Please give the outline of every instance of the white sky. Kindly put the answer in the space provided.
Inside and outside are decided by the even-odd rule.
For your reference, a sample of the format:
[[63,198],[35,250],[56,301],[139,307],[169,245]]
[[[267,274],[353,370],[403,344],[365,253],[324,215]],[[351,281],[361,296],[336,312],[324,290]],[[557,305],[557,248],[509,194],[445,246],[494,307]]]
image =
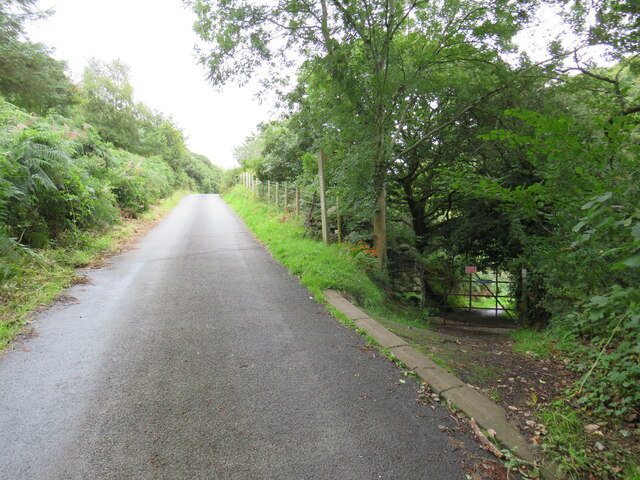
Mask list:
[[171,116],[187,137],[187,146],[191,151],[205,155],[215,164],[228,168],[234,166],[233,148],[241,144],[245,137],[254,131],[258,123],[270,118],[271,105],[261,104],[253,97],[257,88],[228,86],[220,93],[206,82],[204,69],[195,61],[194,46],[199,40],[191,28],[196,16],[178,0],[40,0],[37,5],[42,10],[53,8],[56,13],[27,27],[30,40],[41,42],[55,49],[54,57],[67,61],[74,81],[78,81],[88,60],[93,57],[107,62],[117,58],[130,66],[130,81],[134,88],[135,100],[144,102],[151,108]]

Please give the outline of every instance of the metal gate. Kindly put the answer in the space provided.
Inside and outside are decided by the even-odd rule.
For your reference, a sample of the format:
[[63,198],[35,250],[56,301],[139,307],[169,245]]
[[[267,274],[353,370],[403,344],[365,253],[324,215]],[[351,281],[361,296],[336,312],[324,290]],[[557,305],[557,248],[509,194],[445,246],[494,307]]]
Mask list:
[[478,272],[476,267],[466,267],[457,271],[463,272],[459,276],[447,281],[443,279],[431,279],[436,281],[441,280],[441,287],[439,294],[443,296],[442,305],[445,311],[455,309],[461,309],[469,311],[485,311],[489,313],[493,310],[496,317],[504,313],[513,321],[515,313],[512,305],[514,298],[510,293],[509,285],[514,282],[504,274],[501,275],[497,269],[493,272],[487,273]]

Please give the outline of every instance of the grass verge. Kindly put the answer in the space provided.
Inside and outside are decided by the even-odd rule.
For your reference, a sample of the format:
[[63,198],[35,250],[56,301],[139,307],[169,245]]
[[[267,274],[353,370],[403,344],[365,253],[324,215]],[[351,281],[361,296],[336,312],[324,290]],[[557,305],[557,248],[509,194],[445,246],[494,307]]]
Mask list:
[[276,208],[252,200],[249,193],[244,189],[236,187],[225,194],[224,199],[244,221],[258,239],[266,245],[272,256],[287,268],[292,274],[300,277],[301,281],[318,300],[324,301],[323,290],[334,289],[350,295],[361,305],[368,308],[383,308],[385,296],[382,290],[352,258],[344,254],[338,245],[325,245],[319,242],[305,237],[304,229],[299,219],[294,216],[286,218]]
[[[540,411],[540,417],[547,430],[542,447],[557,466],[559,473],[569,480],[580,480],[584,478],[640,480],[640,467],[635,456],[629,451],[627,442],[620,443],[622,436],[612,434],[617,427],[610,422],[588,418],[581,412],[572,407],[566,399],[557,399]],[[632,432],[626,432],[625,436],[632,436]]]
[[118,253],[135,238],[144,233],[175,206],[189,191],[177,191],[157,205],[153,207],[136,219],[125,219],[115,226],[97,236],[87,238],[80,247],[73,249],[49,249],[35,251],[33,256],[24,258],[20,270],[20,274],[0,286],[0,350],[4,348],[22,329],[28,322],[31,314],[37,309],[50,304],[62,291],[78,280],[75,274],[75,269],[94,264],[98,265],[100,260]]
[[250,193],[245,188],[237,187],[224,194],[224,199],[243,220],[258,239],[266,245],[272,256],[282,264],[293,274],[300,277],[301,281],[319,301],[325,301],[322,291],[328,289],[334,289],[350,297],[358,304],[374,315],[379,315],[405,325],[423,327],[429,326],[430,312],[427,310],[390,301],[381,284],[372,278],[384,278],[370,263],[362,263],[340,246],[335,244],[327,245],[307,237],[300,219],[293,215],[286,217],[275,207],[253,200]]

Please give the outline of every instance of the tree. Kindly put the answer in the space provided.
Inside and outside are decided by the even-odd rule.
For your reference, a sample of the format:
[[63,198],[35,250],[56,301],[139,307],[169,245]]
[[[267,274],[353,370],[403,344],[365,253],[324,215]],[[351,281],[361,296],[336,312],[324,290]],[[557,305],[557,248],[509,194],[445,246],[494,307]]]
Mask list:
[[613,57],[619,59],[628,54],[637,52],[640,45],[640,4],[633,0],[560,0],[564,5],[570,7],[566,15],[574,32],[578,34],[587,45],[603,45],[608,47],[608,53]]
[[242,168],[254,172],[261,181],[268,181],[281,182],[294,181],[302,172],[302,163],[301,158],[306,152],[307,145],[292,127],[290,118],[266,123],[260,125],[259,132],[246,138],[242,145],[234,149],[234,156]]
[[133,88],[129,81],[129,67],[117,60],[110,63],[104,63],[92,58],[85,69],[80,87],[81,99],[79,107],[79,113],[84,120],[96,128],[104,140],[111,142],[117,147],[136,152],[139,145],[142,116],[133,98]]
[[[479,42],[493,51],[496,46],[508,47],[510,38],[527,18],[527,8],[534,2],[522,2],[516,7],[513,2],[499,1],[481,3],[463,0],[445,2],[444,6],[432,1],[381,0],[364,4],[342,2],[338,0],[317,2],[284,0],[272,5],[249,2],[222,2],[200,0],[189,2],[199,16],[195,29],[211,46],[210,50],[201,52],[200,61],[207,66],[210,79],[215,86],[234,79],[244,80],[261,65],[268,65],[272,70],[292,63],[296,55],[306,61],[306,70],[317,76],[332,92],[332,96],[349,105],[359,133],[349,143],[362,151],[359,156],[368,159],[370,179],[376,198],[374,233],[376,248],[383,258],[386,251],[386,191],[387,173],[394,160],[392,141],[395,132],[403,128],[403,120],[410,109],[406,93],[425,83],[443,65],[465,61],[468,48]],[[409,149],[415,149],[429,138],[430,132],[425,132]],[[463,113],[464,108],[447,121],[452,122]],[[470,102],[480,102],[491,90]]]
[[0,0],[0,41],[3,43],[18,39],[25,35],[24,24],[28,21],[30,21],[45,17],[51,12],[42,12],[35,7],[36,0]]
[[110,63],[105,63],[94,59],[86,67],[80,87],[81,101],[78,107],[79,116],[97,129],[103,139],[124,150],[145,156],[158,155],[171,167],[175,174],[173,187],[195,188],[205,192],[214,192],[219,182],[220,174],[207,158],[194,154],[187,149],[183,132],[169,118],[134,100],[134,90],[129,80],[129,67],[117,60]]
[[0,94],[13,104],[37,113],[43,114],[54,109],[64,114],[74,99],[74,86],[65,73],[66,64],[51,57],[51,51],[41,44],[25,41],[24,21],[36,19],[45,15],[32,9],[32,2],[1,0],[0,5]]
[[262,161],[262,155],[264,147],[264,137],[259,133],[255,133],[248,136],[241,145],[234,148],[233,156],[242,169],[246,170],[257,171],[259,165]]

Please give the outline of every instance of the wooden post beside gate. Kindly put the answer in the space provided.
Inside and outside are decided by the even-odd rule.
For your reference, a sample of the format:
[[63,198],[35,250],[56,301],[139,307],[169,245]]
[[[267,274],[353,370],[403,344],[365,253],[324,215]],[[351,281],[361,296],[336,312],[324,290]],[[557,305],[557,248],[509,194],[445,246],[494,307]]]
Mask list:
[[327,218],[326,197],[325,186],[324,165],[327,159],[327,155],[321,149],[318,153],[319,186],[320,188],[320,206],[321,210],[322,230],[322,235],[324,245],[328,244],[328,223]]

